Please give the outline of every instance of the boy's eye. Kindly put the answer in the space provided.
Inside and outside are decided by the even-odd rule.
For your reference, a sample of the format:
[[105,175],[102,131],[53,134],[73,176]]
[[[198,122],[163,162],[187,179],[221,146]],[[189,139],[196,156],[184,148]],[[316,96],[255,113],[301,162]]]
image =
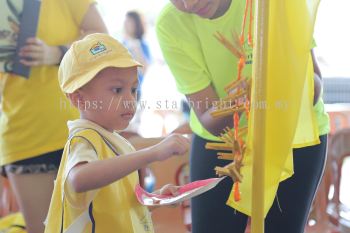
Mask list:
[[132,88],[132,92],[133,94],[137,93],[138,88]]
[[123,88],[114,88],[111,90],[115,93],[119,93],[117,94],[121,93],[122,89]]

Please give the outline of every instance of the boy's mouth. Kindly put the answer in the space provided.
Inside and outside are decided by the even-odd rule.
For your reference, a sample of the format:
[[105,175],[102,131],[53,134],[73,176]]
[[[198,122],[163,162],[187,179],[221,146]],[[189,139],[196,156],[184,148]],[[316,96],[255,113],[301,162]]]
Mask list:
[[126,120],[131,120],[133,117],[135,113],[136,112],[128,112],[121,114],[121,117]]

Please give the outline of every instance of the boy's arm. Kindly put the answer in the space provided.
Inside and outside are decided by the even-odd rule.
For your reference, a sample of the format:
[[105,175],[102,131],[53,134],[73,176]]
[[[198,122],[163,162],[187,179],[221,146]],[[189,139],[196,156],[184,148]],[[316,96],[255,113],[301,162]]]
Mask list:
[[158,144],[154,146],[123,156],[117,156],[109,159],[80,163],[73,167],[69,173],[67,180],[75,191],[79,193],[101,188],[114,182],[143,167],[152,162],[164,160],[174,155],[182,155],[186,153],[189,147],[189,140],[181,135],[173,134],[168,137]]
[[81,163],[93,162],[98,160],[97,154],[94,148],[90,143],[90,142],[83,138],[76,137],[72,139],[69,153],[67,161],[65,165],[64,180],[65,180],[64,187],[64,191],[66,198],[71,205],[77,208],[83,208],[92,201],[96,194],[98,190],[92,190],[87,192],[81,193],[76,193],[71,185],[66,178],[74,167]]

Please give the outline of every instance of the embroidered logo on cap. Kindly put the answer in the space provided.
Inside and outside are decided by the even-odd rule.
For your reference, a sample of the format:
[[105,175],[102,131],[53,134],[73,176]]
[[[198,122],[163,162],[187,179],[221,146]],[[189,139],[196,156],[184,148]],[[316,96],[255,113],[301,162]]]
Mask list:
[[91,47],[90,52],[94,55],[96,55],[102,53],[104,51],[106,51],[106,46],[104,45],[100,42],[97,43]]

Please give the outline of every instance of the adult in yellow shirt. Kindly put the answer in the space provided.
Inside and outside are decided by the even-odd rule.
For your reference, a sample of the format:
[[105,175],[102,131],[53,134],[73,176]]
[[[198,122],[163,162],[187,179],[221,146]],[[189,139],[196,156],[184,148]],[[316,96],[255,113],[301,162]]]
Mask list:
[[[221,133],[224,127],[228,125],[232,126],[232,116],[216,119],[211,117],[210,112],[214,110],[211,104],[226,96],[223,88],[231,82],[233,77],[237,77],[237,65],[238,61],[213,35],[218,31],[228,38],[232,38],[232,31],[240,32],[246,1],[242,0],[170,0],[171,3],[164,8],[159,17],[157,24],[157,33],[161,49],[175,79],[178,90],[187,96],[191,108],[190,125],[194,135],[192,146],[190,162],[190,171],[191,181],[215,177],[214,167],[219,166],[225,166],[228,162],[216,158],[217,151],[205,150],[205,144],[209,141],[218,141],[217,135]],[[314,109],[317,119],[321,144],[293,150],[294,168],[295,175],[280,184],[277,194],[279,202],[283,212],[281,213],[276,200],[267,216],[265,224],[265,232],[272,233],[288,232],[293,233],[303,233],[304,229],[314,195],[322,173],[325,160],[327,139],[327,134],[329,130],[329,122],[321,96],[321,74],[315,61],[313,58],[315,75],[309,78],[314,79],[315,86]],[[243,233],[247,224],[247,216],[226,205],[232,186],[232,180],[226,179],[213,190],[193,199],[191,203],[192,213],[192,233],[231,232]],[[247,55],[246,66],[242,76],[251,77],[253,57],[252,50],[245,41],[244,48]],[[246,120],[242,119],[240,124],[246,124]]]
[[93,0],[42,0],[41,4],[37,34],[37,38],[29,38],[26,45],[18,52],[22,58],[21,63],[31,67],[31,73],[29,79],[6,73],[0,73],[0,78],[3,84],[1,102],[2,112],[0,120],[0,164],[4,169],[9,179],[17,200],[26,222],[27,232],[32,233],[44,232],[44,221],[49,207],[54,181],[59,165],[63,148],[68,135],[66,124],[67,120],[76,118],[77,113],[68,103],[60,90],[57,79],[58,65],[70,43],[87,34],[95,32],[108,32]]

